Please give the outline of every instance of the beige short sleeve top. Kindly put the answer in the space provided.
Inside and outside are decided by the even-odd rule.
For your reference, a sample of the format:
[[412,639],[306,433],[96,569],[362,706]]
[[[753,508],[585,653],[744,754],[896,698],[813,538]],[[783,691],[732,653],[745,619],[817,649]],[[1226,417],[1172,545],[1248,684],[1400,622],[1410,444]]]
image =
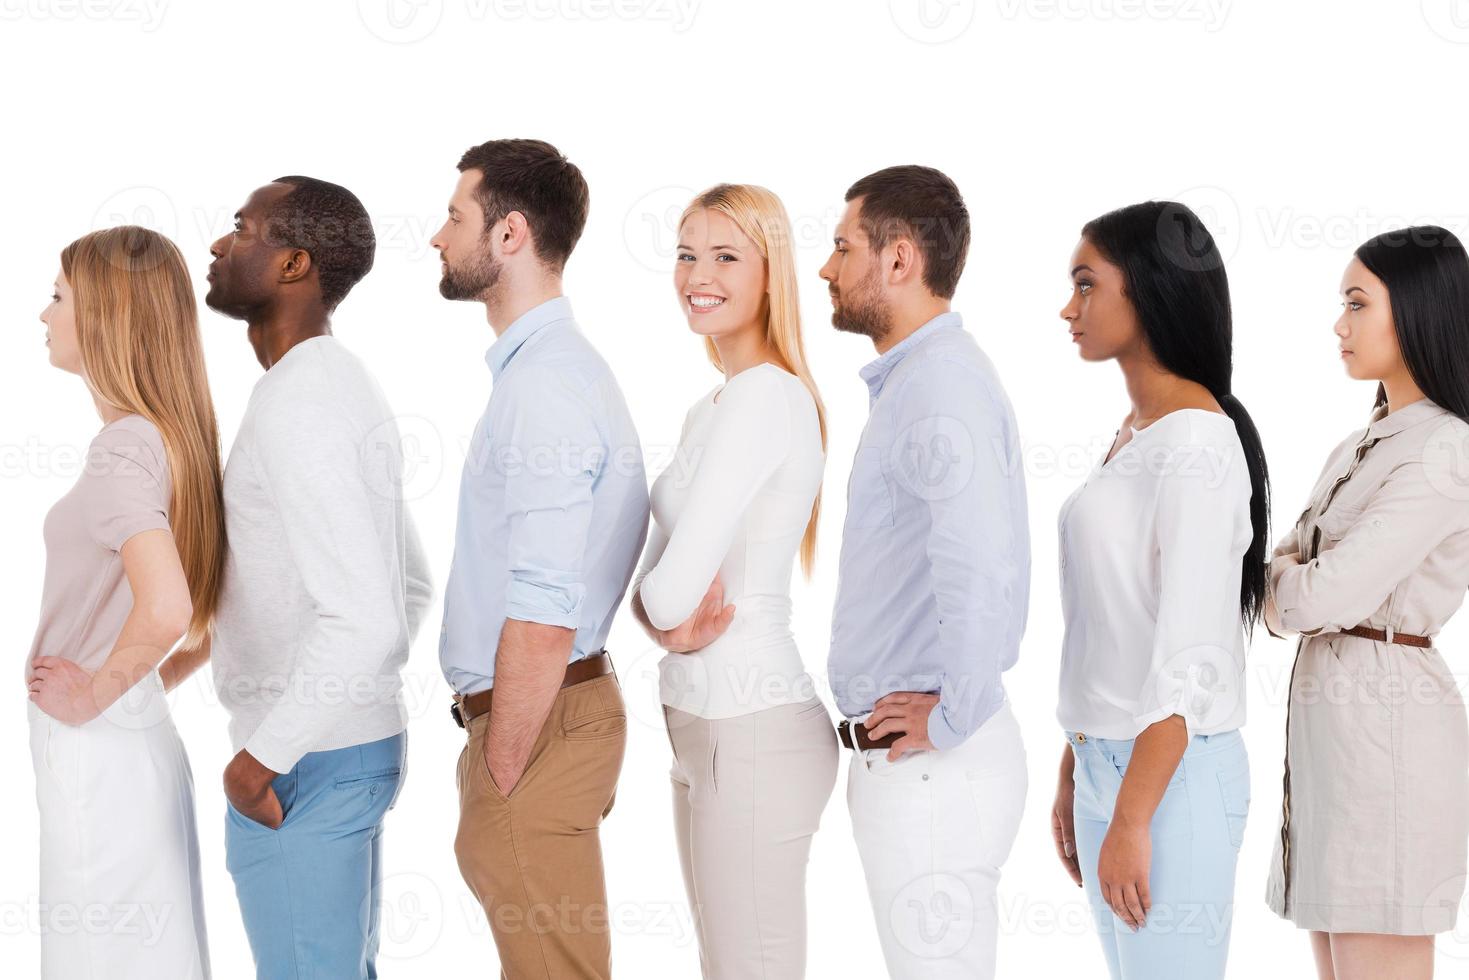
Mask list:
[[127,538],[149,529],[170,530],[171,476],[162,438],[154,424],[139,415],[127,415],[104,426],[90,442],[81,474],[72,488],[48,511],[43,527],[46,557],[39,624],[29,654],[71,658],[88,671],[96,671],[109,655],[132,607],[132,595],[119,552]]
[[1280,540],[1271,559],[1266,622],[1273,634],[1331,632],[1360,625],[1414,635],[1434,636],[1462,604],[1469,582],[1469,424],[1425,397],[1388,414],[1386,405],[1375,408],[1370,425],[1344,440],[1331,454],[1295,527]]

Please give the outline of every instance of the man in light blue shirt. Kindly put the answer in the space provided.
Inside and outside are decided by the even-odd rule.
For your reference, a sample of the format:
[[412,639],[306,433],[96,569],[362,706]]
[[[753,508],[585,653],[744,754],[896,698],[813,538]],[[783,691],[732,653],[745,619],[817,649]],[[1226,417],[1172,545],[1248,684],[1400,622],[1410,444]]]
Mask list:
[[585,224],[589,195],[581,172],[552,146],[538,140],[506,139],[475,146],[463,155],[447,221],[432,240],[442,259],[441,293],[447,298],[482,301],[497,338],[486,354],[493,381],[489,403],[475,430],[463,471],[454,554],[445,592],[439,660],[455,695],[451,713],[468,735],[456,775],[461,807],[455,850],[461,873],[485,910],[505,977],[610,977],[610,926],[597,827],[612,807],[626,739],[626,710],[604,644],[646,537],[649,507],[641,450],[625,401],[608,366],[579,329],[561,289],[562,270]]
[[461,480],[454,555],[445,594],[439,656],[446,680],[458,694],[488,690],[495,682],[495,652],[507,619],[574,629],[569,661],[578,661],[602,650],[645,536],[648,517],[647,489],[639,441],[623,397],[608,367],[576,323],[568,298],[558,295],[518,315],[485,354],[493,382],[491,398],[472,436]]
[[1029,541],[1019,435],[1010,405],[993,365],[950,307],[970,241],[967,208],[951,180],[933,168],[902,165],[874,173],[850,187],[830,258],[820,273],[830,286],[836,329],[868,336],[880,356],[860,371],[869,391],[869,413],[850,476],[828,667],[844,744],[853,750],[848,792],[852,821],[890,976],[993,978],[997,927],[996,886],[1018,828],[1026,790],[1025,752],[1001,679],[1016,660],[1028,607]]
[[907,734],[892,755],[911,749],[953,749],[980,728],[1006,700],[1001,674],[1015,664],[1027,613],[1029,562],[1026,503],[1018,434],[1010,405],[992,365],[954,311],[935,316],[860,370],[869,392],[869,414],[850,475],[829,666],[830,679],[840,710],[849,718],[872,713],[876,702],[895,691],[936,692],[928,698],[907,701],[927,711],[883,712],[870,725],[892,718],[887,730]]

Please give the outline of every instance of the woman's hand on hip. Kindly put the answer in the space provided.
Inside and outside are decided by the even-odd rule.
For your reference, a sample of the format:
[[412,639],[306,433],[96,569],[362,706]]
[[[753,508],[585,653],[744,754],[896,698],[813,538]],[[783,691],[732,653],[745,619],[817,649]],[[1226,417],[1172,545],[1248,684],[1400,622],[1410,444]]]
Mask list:
[[69,659],[51,656],[36,656],[31,664],[28,676],[29,697],[42,711],[61,722],[71,725],[81,725],[97,717],[101,713],[92,689],[93,675]]

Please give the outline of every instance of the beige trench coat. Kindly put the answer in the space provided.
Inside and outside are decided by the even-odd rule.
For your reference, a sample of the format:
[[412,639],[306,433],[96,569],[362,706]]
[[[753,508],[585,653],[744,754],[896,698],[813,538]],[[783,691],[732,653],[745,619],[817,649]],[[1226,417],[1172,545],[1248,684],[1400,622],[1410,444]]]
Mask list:
[[[1356,625],[1433,637],[1460,606],[1469,587],[1469,424],[1425,398],[1391,413],[1379,406],[1369,426],[1338,445],[1316,483],[1309,505],[1272,553],[1265,620],[1272,634],[1301,633],[1290,680],[1283,807],[1266,898],[1274,912],[1310,930],[1424,935],[1453,930],[1466,878],[1466,847],[1469,843],[1469,732],[1461,693],[1441,651],[1339,634]],[[1448,658],[1461,673],[1469,668],[1469,649]]]

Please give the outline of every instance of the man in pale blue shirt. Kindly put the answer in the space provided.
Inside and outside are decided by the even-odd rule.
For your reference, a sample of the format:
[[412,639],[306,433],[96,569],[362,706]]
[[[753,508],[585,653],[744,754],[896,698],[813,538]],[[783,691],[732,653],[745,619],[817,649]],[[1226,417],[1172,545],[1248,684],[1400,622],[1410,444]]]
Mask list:
[[626,712],[604,643],[644,543],[650,511],[641,450],[627,406],[608,366],[581,331],[561,290],[561,271],[584,226],[589,195],[580,171],[551,145],[535,140],[497,140],[467,150],[445,224],[432,241],[443,261],[440,291],[446,298],[481,301],[497,337],[485,356],[493,378],[490,401],[473,434],[462,477],[453,563],[445,589],[439,660],[454,697],[452,716],[468,733],[457,774],[461,813],[455,849],[461,872],[486,911],[505,977],[610,977],[610,929],[597,828],[612,806],[626,738]]
[[439,646],[442,669],[450,686],[460,695],[486,690],[495,685],[495,650],[507,619],[574,629],[569,661],[578,661],[602,650],[630,576],[629,549],[635,561],[649,519],[646,486],[638,437],[615,379],[574,319],[568,298],[561,296],[543,302],[515,318],[485,354],[493,382],[491,399],[473,434],[461,481],[455,544]]
[[834,327],[870,338],[880,356],[860,371],[869,391],[869,414],[850,473],[829,664],[843,744],[854,750],[848,784],[849,808],[889,973],[893,978],[994,977],[997,926],[996,892],[1000,871],[1017,833],[1027,785],[1023,744],[1003,688],[1002,673],[1016,662],[1028,607],[1029,541],[1019,435],[1010,405],[993,365],[950,307],[970,241],[967,209],[952,180],[932,168],[902,165],[874,173],[850,187],[830,258],[820,272],[832,294]]

